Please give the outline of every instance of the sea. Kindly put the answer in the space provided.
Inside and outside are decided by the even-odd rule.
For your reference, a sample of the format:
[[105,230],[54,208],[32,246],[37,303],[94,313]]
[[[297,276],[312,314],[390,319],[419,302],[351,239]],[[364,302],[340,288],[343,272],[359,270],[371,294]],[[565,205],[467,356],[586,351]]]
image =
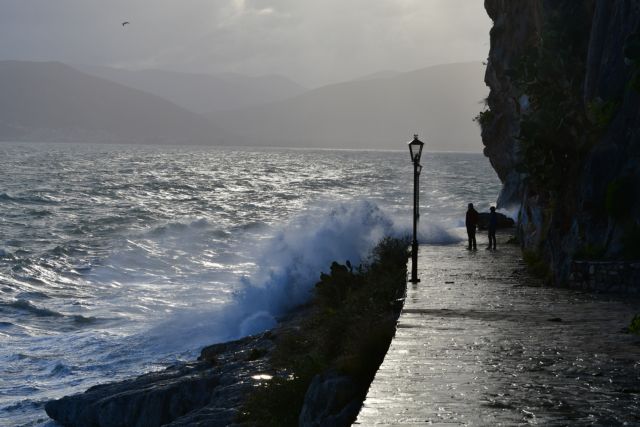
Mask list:
[[[56,426],[43,411],[45,401],[84,391],[90,386],[161,369],[176,361],[194,359],[203,346],[235,339],[273,327],[281,315],[308,300],[321,273],[333,262],[365,263],[372,247],[384,236],[407,236],[412,232],[413,170],[408,149],[402,143],[396,151],[385,151],[32,143],[0,143],[0,426]],[[423,154],[419,187],[419,243],[462,245],[464,216],[468,202],[485,212],[496,201],[501,184],[483,154],[430,152],[427,145]]]

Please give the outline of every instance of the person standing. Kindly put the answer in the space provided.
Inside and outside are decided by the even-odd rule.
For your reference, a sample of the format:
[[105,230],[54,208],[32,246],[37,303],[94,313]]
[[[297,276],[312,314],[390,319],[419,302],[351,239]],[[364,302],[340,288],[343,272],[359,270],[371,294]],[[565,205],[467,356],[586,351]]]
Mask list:
[[496,250],[496,237],[497,219],[496,208],[491,205],[490,210],[488,225],[488,230],[489,244],[487,248],[489,250]]
[[478,212],[474,208],[473,204],[469,202],[465,221],[468,237],[468,250],[477,250],[476,237],[475,238],[479,216]]

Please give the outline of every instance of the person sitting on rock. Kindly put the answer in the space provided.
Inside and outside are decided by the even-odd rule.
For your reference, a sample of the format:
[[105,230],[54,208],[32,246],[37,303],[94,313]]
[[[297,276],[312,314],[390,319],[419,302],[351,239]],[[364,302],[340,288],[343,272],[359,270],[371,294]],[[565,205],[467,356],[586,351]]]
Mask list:
[[479,218],[479,214],[474,208],[473,203],[469,203],[465,221],[468,237],[468,250],[477,250],[476,237],[476,230]]
[[492,250],[490,249],[496,250],[496,238],[497,218],[496,209],[494,206],[490,206],[490,211],[488,225],[488,233],[489,243],[487,249]]

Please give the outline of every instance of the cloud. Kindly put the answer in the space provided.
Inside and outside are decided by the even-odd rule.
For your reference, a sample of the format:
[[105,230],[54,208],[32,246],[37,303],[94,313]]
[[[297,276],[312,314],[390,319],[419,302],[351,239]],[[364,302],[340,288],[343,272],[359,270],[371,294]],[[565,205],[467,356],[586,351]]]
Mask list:
[[[129,67],[156,67],[190,71],[210,72],[231,71],[255,75],[273,73],[283,74],[306,83],[318,84],[347,79],[383,69],[406,70],[439,63],[484,59],[488,50],[488,34],[490,22],[479,0],[171,0],[40,0],[0,0],[0,59],[53,59],[76,63],[108,64]],[[123,29],[119,24],[128,19],[132,24]]]

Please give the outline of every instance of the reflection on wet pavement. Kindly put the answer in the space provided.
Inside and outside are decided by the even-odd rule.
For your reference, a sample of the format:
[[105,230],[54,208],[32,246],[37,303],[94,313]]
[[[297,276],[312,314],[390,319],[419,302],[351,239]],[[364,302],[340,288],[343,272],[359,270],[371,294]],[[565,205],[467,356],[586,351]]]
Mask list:
[[639,300],[631,297],[588,293],[573,290],[544,287],[525,273],[518,246],[503,246],[497,251],[468,252],[461,246],[420,246],[419,262],[421,284],[409,284],[405,306],[399,320],[397,332],[387,355],[370,389],[356,424],[363,425],[604,425],[640,425],[640,337],[627,333],[625,328],[640,310]]

